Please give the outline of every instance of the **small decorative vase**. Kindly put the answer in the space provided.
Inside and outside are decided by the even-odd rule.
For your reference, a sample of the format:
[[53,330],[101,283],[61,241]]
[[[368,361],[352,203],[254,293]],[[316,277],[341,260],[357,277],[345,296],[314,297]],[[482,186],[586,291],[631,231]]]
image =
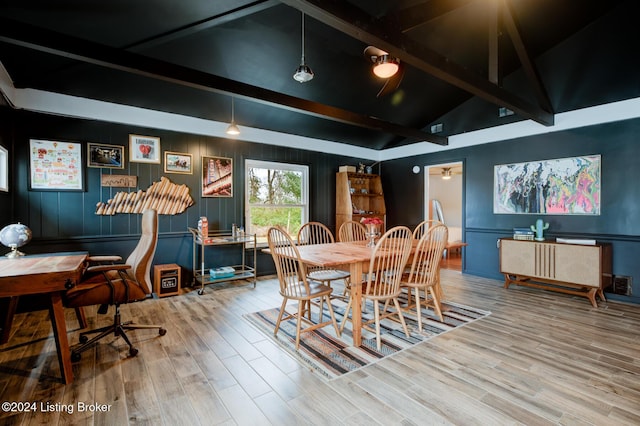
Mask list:
[[367,224],[365,225],[367,229],[366,234],[369,239],[368,244],[367,242],[367,247],[374,247],[376,243],[375,242],[376,237],[380,234],[380,225],[378,224]]

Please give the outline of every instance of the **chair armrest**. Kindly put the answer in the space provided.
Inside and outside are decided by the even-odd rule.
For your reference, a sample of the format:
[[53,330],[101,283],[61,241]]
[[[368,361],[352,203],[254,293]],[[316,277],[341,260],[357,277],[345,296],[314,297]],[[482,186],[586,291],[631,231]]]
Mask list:
[[118,271],[122,270],[126,270],[131,268],[131,266],[126,264],[109,264],[105,265],[96,265],[88,267],[85,272],[93,273],[94,272]]
[[122,258],[119,256],[88,256],[87,259],[88,262],[94,262],[98,263],[105,262],[115,262],[122,261]]

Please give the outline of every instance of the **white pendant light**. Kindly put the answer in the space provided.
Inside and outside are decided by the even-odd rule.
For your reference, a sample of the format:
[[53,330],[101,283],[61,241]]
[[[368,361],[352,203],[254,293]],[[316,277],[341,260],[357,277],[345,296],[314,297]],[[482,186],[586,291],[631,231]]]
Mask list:
[[313,79],[314,74],[310,67],[305,63],[305,16],[303,12],[302,17],[302,48],[301,63],[296,70],[293,76],[295,80],[301,83],[307,82]]
[[231,98],[232,102],[232,116],[230,125],[228,126],[226,130],[226,134],[231,135],[235,135],[233,136],[240,134],[240,131],[238,127],[235,122],[234,113],[234,99],[233,97]]

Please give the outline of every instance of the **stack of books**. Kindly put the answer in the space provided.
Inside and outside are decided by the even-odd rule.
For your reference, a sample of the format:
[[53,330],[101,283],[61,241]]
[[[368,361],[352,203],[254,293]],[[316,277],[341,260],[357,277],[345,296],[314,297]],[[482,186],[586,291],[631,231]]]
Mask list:
[[513,239],[516,240],[534,240],[535,233],[531,228],[523,227],[514,227],[513,230]]

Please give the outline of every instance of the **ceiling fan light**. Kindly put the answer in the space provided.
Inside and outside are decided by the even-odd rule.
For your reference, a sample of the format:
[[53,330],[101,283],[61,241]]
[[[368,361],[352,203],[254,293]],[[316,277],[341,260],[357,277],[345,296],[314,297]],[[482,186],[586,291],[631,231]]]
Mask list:
[[389,78],[394,75],[398,72],[399,66],[397,59],[392,57],[388,55],[382,55],[377,58],[374,66],[373,71],[375,75],[381,78]]
[[443,180],[447,180],[451,179],[451,169],[449,168],[444,168],[442,172],[442,178]]
[[314,75],[314,74],[310,67],[303,63],[301,63],[294,74],[293,77],[297,82],[303,83],[307,82],[313,79]]

